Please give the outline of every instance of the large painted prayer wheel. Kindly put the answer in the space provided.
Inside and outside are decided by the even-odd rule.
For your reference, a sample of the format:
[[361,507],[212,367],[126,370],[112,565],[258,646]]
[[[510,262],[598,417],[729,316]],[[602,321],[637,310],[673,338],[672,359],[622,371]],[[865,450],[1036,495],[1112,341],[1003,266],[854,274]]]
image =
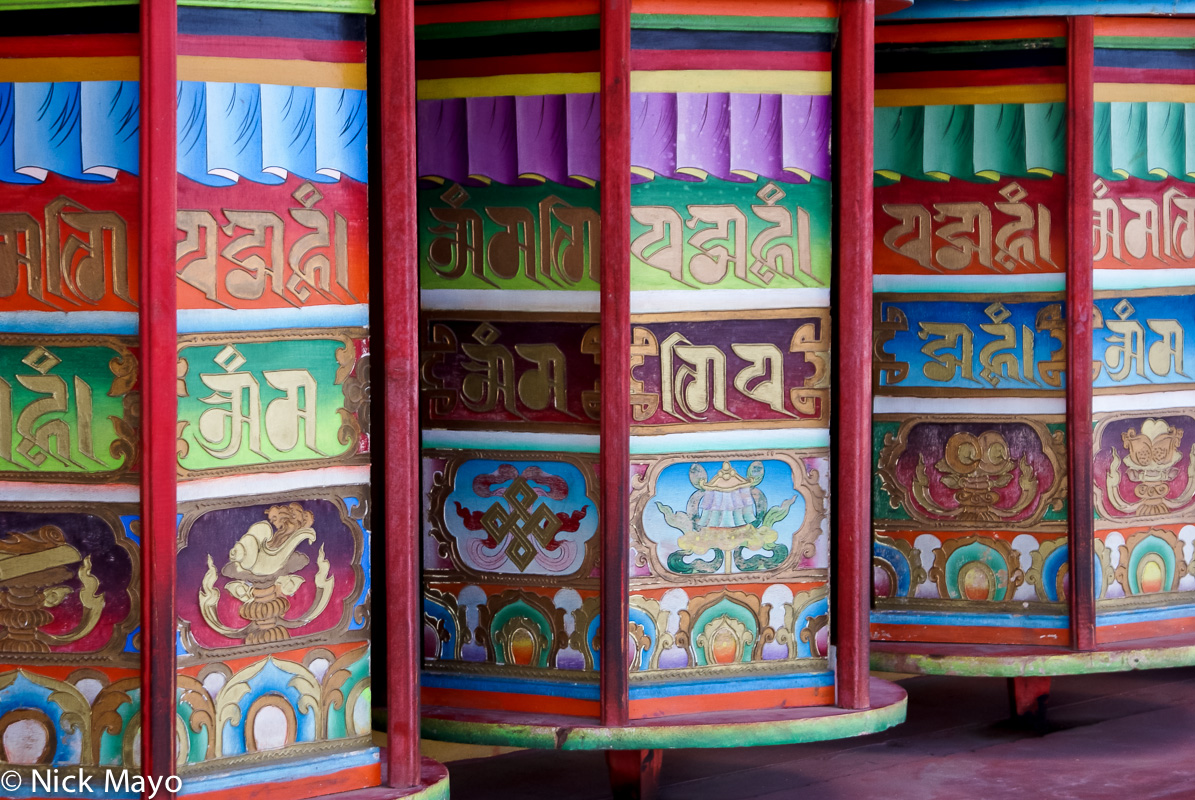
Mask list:
[[[375,617],[370,598],[413,591],[416,573],[378,569],[372,560],[374,531],[388,533],[387,563],[400,568],[416,532],[386,525],[371,503],[371,379],[370,308],[394,288],[371,278],[366,31],[371,2],[220,2],[193,6],[149,0],[142,4],[10,3],[0,15],[0,623],[0,757],[5,796],[73,797],[68,781],[46,788],[47,769],[78,771],[101,796],[257,797],[265,786],[295,799],[369,791],[369,797],[447,796],[447,774],[435,763],[419,764],[412,698],[395,718],[385,758],[375,744],[372,724],[378,653],[393,682],[414,667],[413,637],[389,650],[370,646],[379,619],[402,632],[403,603]],[[388,116],[397,129],[413,127],[413,80],[397,59],[387,79],[410,113]],[[394,3],[381,27],[409,35],[409,11]]]
[[[1193,244],[1188,70],[1195,64],[1189,19],[1110,16],[1143,10],[1132,3],[1069,3],[1050,10],[1073,17],[1034,17],[1024,4],[982,0],[965,4],[921,0],[877,28],[874,261],[874,551],[873,666],[900,671],[1012,677],[1018,710],[1027,711],[1048,689],[1050,675],[1195,664],[1195,516],[1195,447],[1185,327],[1191,320]],[[1191,14],[1195,6],[1181,3],[1167,10]]]
[[[416,4],[424,550],[423,733],[441,740],[611,751],[611,773],[619,790],[647,791],[662,748],[765,744],[839,737],[882,729],[903,718],[903,692],[884,682],[867,683],[866,646],[867,519],[838,514],[839,504],[865,509],[870,468],[862,437],[831,437],[835,408],[865,407],[866,385],[834,388],[835,353],[869,351],[867,297],[837,322],[830,303],[836,263],[844,276],[866,269],[865,237],[840,252],[835,242],[831,138],[837,92],[868,102],[843,103],[844,146],[861,152],[837,178],[841,190],[867,194],[871,3],[835,3],[579,2],[566,4],[524,1],[497,4]],[[838,83],[832,67],[834,47],[863,64]]]

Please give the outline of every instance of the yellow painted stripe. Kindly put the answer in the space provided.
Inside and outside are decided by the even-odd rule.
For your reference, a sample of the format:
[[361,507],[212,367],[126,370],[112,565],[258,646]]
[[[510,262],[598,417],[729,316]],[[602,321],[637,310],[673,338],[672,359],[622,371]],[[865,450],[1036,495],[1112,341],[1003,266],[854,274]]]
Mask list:
[[975,105],[1062,102],[1066,100],[1066,84],[1042,84],[1038,85],[1021,85],[875,90],[875,107],[896,107],[942,105]]
[[139,56],[112,56],[111,57],[49,58],[0,58],[0,82],[58,82],[120,80],[133,81],[139,80]]
[[417,98],[423,100],[475,97],[520,96],[537,96],[549,94],[590,93],[598,92],[600,86],[599,73],[595,72],[580,73],[560,73],[520,74],[459,78],[428,79],[417,81]]
[[1094,87],[1094,98],[1096,102],[1147,102],[1151,101],[1195,103],[1195,85],[1154,84],[1134,83],[1096,83]]
[[632,71],[630,79],[631,92],[725,92],[803,95],[829,95],[832,88],[832,77],[830,71],[736,70],[662,70],[658,71]]
[[178,80],[232,83],[249,83],[365,90],[366,86],[366,69],[365,64],[290,60],[180,56],[178,60]]

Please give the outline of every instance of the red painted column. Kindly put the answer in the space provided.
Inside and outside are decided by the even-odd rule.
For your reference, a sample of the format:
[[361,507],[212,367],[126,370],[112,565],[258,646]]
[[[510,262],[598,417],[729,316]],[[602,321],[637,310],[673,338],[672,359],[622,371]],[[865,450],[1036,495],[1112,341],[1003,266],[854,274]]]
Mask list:
[[[145,774],[162,778],[175,773],[175,603],[177,532],[176,525],[176,381],[177,341],[175,272],[176,212],[176,88],[177,14],[175,0],[142,0],[140,10],[141,50],[140,73],[140,167],[141,177],[140,306],[141,484],[142,698],[141,721],[142,768]],[[157,796],[170,794],[163,788]]]
[[872,243],[874,80],[874,0],[847,0],[841,4],[839,59],[836,90],[838,109],[836,178],[839,191],[837,229],[838,269],[836,368],[838,376],[836,464],[838,487],[833,506],[837,521],[837,555],[833,580],[837,582],[837,704],[845,709],[869,707],[869,617],[871,586],[871,457]]
[[630,0],[601,0],[601,266],[602,404],[600,436],[601,526],[601,722],[606,725],[625,725],[628,718],[629,503],[630,487],[629,432],[630,427],[629,378],[630,320],[629,228],[630,224],[630,97],[629,74],[630,32]]
[[380,91],[382,194],[382,206],[375,223],[382,226],[382,284],[384,360],[384,484],[386,516],[383,526],[388,604],[386,639],[388,671],[388,718],[387,779],[390,786],[403,789],[420,783],[419,730],[419,551],[420,504],[412,501],[420,485],[419,460],[420,435],[418,409],[418,333],[419,305],[417,208],[416,204],[414,0],[381,0],[379,11],[381,64]]
[[1068,325],[1067,358],[1067,432],[1069,472],[1069,560],[1072,642],[1076,649],[1089,650],[1095,647],[1095,611],[1093,561],[1094,537],[1092,489],[1093,428],[1092,409],[1092,318],[1093,300],[1092,209],[1094,101],[1094,48],[1093,17],[1083,16],[1069,18],[1067,103],[1068,125],[1067,147],[1068,257],[1066,318]]

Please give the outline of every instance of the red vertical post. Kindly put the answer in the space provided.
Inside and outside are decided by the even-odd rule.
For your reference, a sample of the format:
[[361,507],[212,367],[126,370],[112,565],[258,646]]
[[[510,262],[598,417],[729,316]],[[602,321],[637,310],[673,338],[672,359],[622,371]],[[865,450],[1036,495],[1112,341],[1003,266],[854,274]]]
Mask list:
[[143,774],[164,778],[175,773],[175,602],[177,533],[176,518],[176,435],[177,413],[176,382],[177,344],[175,269],[176,211],[176,105],[177,14],[175,0],[142,0],[140,8],[141,55],[140,60],[140,215],[139,312],[141,420],[140,498],[141,502],[142,668],[141,753]]
[[1094,536],[1092,489],[1093,428],[1092,405],[1092,316],[1093,302],[1092,209],[1094,102],[1094,37],[1092,16],[1070,17],[1068,26],[1067,141],[1068,260],[1067,281],[1067,430],[1069,473],[1069,561],[1072,644],[1078,650],[1089,650],[1095,647],[1095,612],[1093,564]]
[[418,335],[419,301],[416,184],[416,143],[414,0],[381,0],[379,11],[381,60],[380,83],[382,205],[378,219],[382,227],[382,284],[384,359],[384,484],[386,516],[383,526],[388,604],[386,643],[388,671],[388,718],[387,779],[390,786],[401,789],[417,785],[420,779],[419,732],[419,554],[420,505],[412,501],[420,485],[419,457],[420,439],[418,408]]
[[602,404],[600,436],[601,524],[601,722],[605,725],[625,725],[629,712],[628,659],[629,553],[628,549],[630,474],[629,435],[630,423],[629,384],[630,312],[629,235],[630,211],[630,95],[629,76],[630,0],[602,0],[601,11],[601,260]]
[[837,444],[838,495],[834,507],[837,518],[837,599],[837,703],[841,708],[869,708],[869,618],[871,583],[871,417],[873,149],[874,97],[874,0],[848,0],[841,4],[839,71],[837,77],[838,129],[835,136],[840,155],[836,162],[839,197],[837,227],[838,275],[836,365],[839,377]]

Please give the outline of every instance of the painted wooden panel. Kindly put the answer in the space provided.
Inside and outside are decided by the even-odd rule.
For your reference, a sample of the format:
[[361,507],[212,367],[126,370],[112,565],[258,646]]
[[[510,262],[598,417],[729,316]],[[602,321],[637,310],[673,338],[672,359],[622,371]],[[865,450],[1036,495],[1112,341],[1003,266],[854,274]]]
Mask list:
[[140,763],[141,535],[137,496],[141,380],[137,336],[140,189],[137,141],[137,10],[100,13],[78,9],[51,19],[47,12],[3,12],[4,67],[0,72],[0,300],[0,618],[0,766],[29,775],[38,765],[77,768],[98,783],[107,767],[134,768]]
[[545,10],[533,2],[483,9],[467,4],[417,6],[419,269],[422,308],[420,372],[424,521],[422,698],[427,705],[598,716],[600,497],[596,440],[600,418],[602,339],[598,307],[601,249],[597,8],[583,2]]
[[[1192,483],[1186,429],[1191,424],[1185,331],[1191,294],[1189,225],[1186,216],[1191,176],[1186,160],[1186,75],[1194,64],[1190,23],[1137,18],[1098,21],[1095,33],[1095,174],[1092,197],[1095,301],[1093,355],[1095,414],[1093,486],[1097,553],[1107,561],[1103,592],[1097,592],[1097,637],[1101,642],[1178,633],[1195,628],[1195,580],[1187,574],[1194,531],[1188,524]],[[1137,149],[1127,146],[1135,138],[1142,143]]]
[[[190,793],[277,779],[260,771],[281,762],[348,790],[381,782],[371,732],[370,385],[365,18],[352,14],[187,8],[179,16],[177,276],[177,466],[179,483],[177,573],[177,761]],[[323,792],[315,781],[297,796]]]
[[833,704],[834,677],[827,661],[830,450],[812,444],[827,441],[831,412],[831,117],[831,51],[837,24],[834,8],[794,10],[768,5],[751,24],[727,6],[705,14],[679,4],[632,5],[631,60],[631,439],[630,716],[637,719],[703,711]]
[[873,418],[873,640],[1060,644],[1069,640],[1066,594],[1068,469],[1064,418],[1067,341],[1065,312],[1066,216],[1065,26],[1057,20],[1016,20],[983,26],[960,22],[884,25],[877,29],[875,167]]

